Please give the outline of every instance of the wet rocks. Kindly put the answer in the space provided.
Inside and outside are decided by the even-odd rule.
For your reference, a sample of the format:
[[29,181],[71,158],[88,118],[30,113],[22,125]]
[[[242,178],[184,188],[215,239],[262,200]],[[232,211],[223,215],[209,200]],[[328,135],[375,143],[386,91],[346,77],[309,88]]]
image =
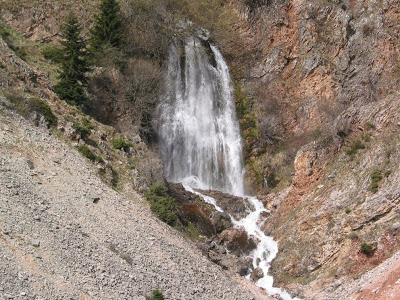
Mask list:
[[246,199],[227,194],[219,191],[207,190],[198,190],[203,194],[212,197],[216,200],[218,205],[223,209],[225,213],[229,214],[237,220],[239,220],[246,216],[248,211],[247,208],[247,203]]
[[256,248],[258,242],[253,237],[249,237],[247,233],[244,229],[233,228],[222,231],[222,233],[218,235],[220,242],[224,244],[228,248],[229,252],[239,256],[242,255],[246,255]]
[[250,278],[255,282],[256,282],[260,279],[264,277],[264,273],[262,269],[258,267],[259,268],[253,269],[255,270],[251,273]]
[[217,200],[217,204],[227,211],[222,213],[216,211],[212,205],[205,203],[201,197],[185,190],[181,184],[167,183],[170,195],[176,199],[180,204],[180,209],[178,213],[180,221],[184,224],[190,223],[194,225],[201,234],[209,237],[205,243],[198,244],[204,255],[213,262],[219,265],[231,275],[238,274],[242,276],[246,275],[251,267],[251,261],[247,260],[244,256],[249,254],[256,246],[258,241],[248,236],[245,230],[233,227],[229,214],[233,215],[239,219],[245,215],[247,209],[244,199],[216,191],[200,191],[200,192]]
[[181,222],[186,226],[189,222],[194,225],[201,234],[210,237],[223,231],[224,229],[232,227],[232,224],[229,215],[226,213],[221,213],[215,210],[215,209],[212,205],[205,203],[201,197],[185,190],[181,184],[167,183],[169,194],[180,204],[180,208],[178,212],[178,216]]

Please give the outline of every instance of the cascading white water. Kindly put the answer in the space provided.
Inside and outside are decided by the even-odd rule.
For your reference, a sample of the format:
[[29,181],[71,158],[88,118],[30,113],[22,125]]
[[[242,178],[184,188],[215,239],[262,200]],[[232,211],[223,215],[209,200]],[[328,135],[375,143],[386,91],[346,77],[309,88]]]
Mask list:
[[261,213],[266,210],[257,198],[245,196],[244,185],[244,171],[242,157],[242,149],[240,131],[235,112],[232,88],[229,70],[218,48],[199,38],[188,38],[184,45],[172,45],[170,49],[168,68],[165,78],[166,88],[158,107],[157,127],[160,141],[160,147],[164,165],[164,172],[167,179],[173,182],[181,182],[186,189],[203,197],[205,201],[214,205],[218,211],[222,211],[213,198],[201,194],[194,189],[212,189],[247,198],[253,209],[246,218],[239,220],[232,219],[233,224],[237,226],[243,226],[249,235],[255,236],[260,242],[255,250],[251,253],[254,268],[260,267],[264,273],[264,277],[257,281],[256,285],[266,289],[270,295],[279,295],[285,300],[292,299],[290,295],[278,288],[273,288],[273,278],[267,274],[271,263],[278,251],[277,243],[270,237],[265,235],[259,228],[259,222]]
[[[169,59],[168,72],[166,78],[166,91],[159,108],[160,113],[158,127],[165,174],[167,179],[176,182],[191,181],[191,185],[197,183],[199,188],[203,187],[238,194],[243,193],[243,176],[241,143],[239,127],[235,118],[235,112],[228,68],[216,47],[210,46],[208,53],[199,39],[190,38],[183,47],[171,46]],[[209,54],[213,56],[214,66],[210,63]]]

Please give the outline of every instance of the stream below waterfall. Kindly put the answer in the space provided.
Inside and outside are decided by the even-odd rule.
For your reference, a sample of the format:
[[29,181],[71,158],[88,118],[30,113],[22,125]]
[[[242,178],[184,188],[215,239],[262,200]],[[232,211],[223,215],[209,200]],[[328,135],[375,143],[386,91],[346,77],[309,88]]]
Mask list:
[[219,50],[205,39],[191,37],[184,42],[171,45],[169,53],[168,69],[165,78],[166,87],[158,108],[157,128],[159,136],[161,155],[163,160],[165,177],[170,181],[182,183],[185,189],[200,196],[207,202],[213,205],[220,212],[224,211],[218,205],[217,201],[211,197],[203,195],[195,190],[215,190],[241,197],[246,198],[251,209],[246,217],[240,220],[236,220],[231,217],[234,225],[245,229],[249,236],[255,236],[260,242],[250,255],[253,262],[253,268],[261,268],[265,275],[254,284],[263,288],[271,295],[278,295],[285,300],[297,299],[292,297],[286,292],[279,288],[273,287],[273,277],[268,274],[271,263],[278,253],[278,246],[272,237],[266,235],[260,228],[261,213],[268,211],[258,199],[246,195],[244,185],[244,171],[242,155],[242,144],[239,125],[236,117],[231,80],[228,67]]

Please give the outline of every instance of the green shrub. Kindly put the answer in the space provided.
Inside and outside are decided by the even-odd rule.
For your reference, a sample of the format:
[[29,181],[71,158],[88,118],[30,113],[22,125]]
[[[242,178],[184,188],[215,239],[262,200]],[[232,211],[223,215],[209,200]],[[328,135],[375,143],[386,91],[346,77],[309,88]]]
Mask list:
[[43,101],[37,98],[28,98],[16,92],[9,92],[5,94],[7,98],[11,103],[16,112],[28,120],[30,118],[33,112],[35,112],[40,115],[44,117],[48,127],[53,127],[57,126],[58,122],[57,117],[53,113],[49,105]]
[[73,123],[72,128],[76,130],[80,135],[82,139],[83,139],[87,138],[90,134],[92,129],[94,128],[92,124],[90,122],[89,118],[83,117],[81,120],[81,124],[75,123]]
[[44,57],[45,58],[55,63],[60,63],[62,62],[64,58],[64,54],[63,50],[53,45],[49,45],[45,47],[41,52]]
[[362,140],[365,142],[370,142],[371,139],[371,135],[367,133],[362,136]]
[[345,213],[348,214],[351,212],[351,209],[347,207],[345,210]]
[[83,156],[94,162],[103,162],[103,159],[99,156],[98,156],[91,151],[87,145],[80,145],[77,149]]
[[41,115],[45,118],[45,120],[48,125],[48,127],[53,127],[57,126],[58,122],[57,118],[53,113],[49,105],[47,104],[43,101],[37,98],[33,98],[29,100],[28,99],[27,108],[28,112],[32,112],[34,111]]
[[172,198],[167,196],[165,189],[159,184],[155,184],[150,188],[149,192],[145,193],[145,197],[150,204],[150,207],[153,213],[161,220],[169,225],[173,226],[177,218],[177,205],[176,200]]
[[160,289],[157,289],[152,292],[152,296],[151,300],[164,300],[164,296],[163,295],[159,290]]
[[372,192],[372,193],[376,193],[378,191],[379,187],[379,183],[383,178],[382,173],[379,171],[373,171],[375,172],[371,173],[371,182],[368,190]]
[[28,54],[27,53],[24,48],[18,47],[20,46],[15,46],[11,44],[9,46],[11,50],[13,50],[18,57],[25,61],[26,59]]
[[6,41],[9,36],[11,35],[11,31],[10,29],[5,27],[2,25],[0,25],[1,26],[0,29],[0,35],[6,42],[8,41]]
[[373,251],[373,247],[369,244],[365,243],[362,243],[360,249],[361,247],[361,252],[368,256],[372,255]]
[[366,122],[365,125],[366,128],[369,129],[374,129],[375,127],[375,125],[371,122]]
[[361,149],[365,149],[365,145],[360,141],[362,140],[355,140],[345,152],[350,156],[354,156],[357,152],[357,151]]
[[116,139],[112,140],[112,145],[114,149],[120,149],[118,150],[130,147],[134,146],[133,145],[133,144],[122,139]]
[[392,174],[392,170],[387,170],[384,175],[386,176],[384,177],[388,177]]
[[318,128],[313,132],[313,137],[316,141],[317,140],[321,137],[322,133],[322,130]]

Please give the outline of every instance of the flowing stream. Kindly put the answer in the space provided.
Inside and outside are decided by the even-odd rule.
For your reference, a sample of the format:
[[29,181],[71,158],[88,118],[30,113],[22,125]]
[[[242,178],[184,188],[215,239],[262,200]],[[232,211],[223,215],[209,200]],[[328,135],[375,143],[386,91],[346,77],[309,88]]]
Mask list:
[[222,212],[215,199],[201,194],[195,189],[212,190],[217,190],[230,194],[246,198],[253,208],[246,217],[240,220],[231,219],[234,225],[244,227],[248,234],[256,237],[260,242],[250,255],[253,260],[253,268],[261,268],[265,275],[254,284],[263,288],[271,295],[278,295],[285,300],[294,299],[286,292],[273,286],[273,277],[267,274],[271,263],[278,251],[277,245],[273,238],[265,235],[260,228],[259,222],[261,213],[266,211],[263,205],[257,198],[246,196],[244,186],[244,170],[242,158],[242,146],[239,126],[235,112],[233,91],[228,67],[218,49],[202,38],[189,38],[184,43],[170,46],[168,69],[165,77],[166,89],[161,99],[158,109],[157,125],[160,142],[161,153],[164,164],[164,172],[167,179],[172,182],[181,182],[186,189],[199,195],[207,202],[213,204],[218,211]]

